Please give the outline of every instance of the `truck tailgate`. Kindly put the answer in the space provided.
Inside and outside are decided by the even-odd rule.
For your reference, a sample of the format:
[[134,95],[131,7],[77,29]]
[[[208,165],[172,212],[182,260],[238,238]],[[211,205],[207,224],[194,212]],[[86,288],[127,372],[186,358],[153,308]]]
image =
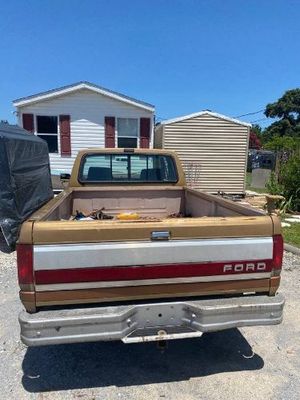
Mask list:
[[[48,229],[52,222],[35,222],[33,228],[33,246],[26,245],[31,252],[34,286],[29,290],[21,286],[21,296],[24,304],[34,303],[35,307],[54,305],[123,301],[142,299],[209,295],[255,293],[265,293],[274,294],[279,284],[279,274],[274,272],[275,243],[276,233],[270,216],[261,216],[257,217],[239,217],[170,220],[168,224],[148,223],[122,223],[114,231],[108,223],[106,229],[95,222],[59,223],[60,230]],[[68,243],[71,229],[71,224],[73,228],[72,243]],[[20,259],[26,259],[19,250]],[[170,240],[154,240],[162,237]]]

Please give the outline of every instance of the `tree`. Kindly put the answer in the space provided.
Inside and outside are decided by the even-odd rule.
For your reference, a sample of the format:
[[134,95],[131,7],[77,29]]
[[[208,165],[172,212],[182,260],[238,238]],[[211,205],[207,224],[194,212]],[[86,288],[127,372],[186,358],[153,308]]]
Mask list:
[[251,132],[254,132],[259,140],[262,140],[263,132],[263,130],[261,126],[257,124],[253,124],[251,128]]
[[294,152],[295,151],[299,148],[300,143],[298,138],[287,136],[278,136],[276,135],[265,144],[264,148],[268,150],[272,150],[277,152],[284,151]]
[[259,150],[261,147],[261,142],[259,138],[258,138],[256,133],[255,132],[251,130],[250,132],[249,141],[249,149],[254,149]]
[[300,88],[290,90],[286,91],[282,97],[275,102],[267,105],[264,113],[267,117],[274,118],[279,119],[265,129],[264,136],[267,141],[276,136],[281,136],[300,137]]
[[286,91],[282,97],[275,102],[267,105],[265,111],[265,116],[278,119],[264,130],[265,148],[275,151],[277,156],[277,160],[275,173],[273,173],[268,187],[279,192],[285,196],[287,203],[294,211],[300,211],[300,159],[299,155],[300,151],[300,88]]
[[254,149],[258,150],[261,149],[262,139],[262,129],[258,124],[254,124],[251,128],[249,138],[249,149]]

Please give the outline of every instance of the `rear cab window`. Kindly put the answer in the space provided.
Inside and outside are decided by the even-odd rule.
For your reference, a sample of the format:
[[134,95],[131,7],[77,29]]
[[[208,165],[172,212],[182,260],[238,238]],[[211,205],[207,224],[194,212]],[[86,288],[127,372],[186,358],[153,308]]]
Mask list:
[[116,182],[145,183],[149,182],[162,183],[176,183],[178,179],[175,161],[172,156],[168,155],[134,154],[105,154],[88,154],[82,158],[78,180],[82,183],[94,183],[103,182],[112,183]]

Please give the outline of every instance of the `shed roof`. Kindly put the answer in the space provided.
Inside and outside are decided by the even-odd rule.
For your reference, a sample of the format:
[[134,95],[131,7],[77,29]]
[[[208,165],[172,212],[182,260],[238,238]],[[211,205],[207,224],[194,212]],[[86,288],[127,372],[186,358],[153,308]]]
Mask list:
[[87,89],[100,94],[135,106],[141,108],[151,111],[155,111],[155,106],[151,104],[136,99],[125,95],[100,86],[86,81],[82,81],[75,83],[32,95],[20,98],[13,101],[13,105],[17,107],[28,105],[34,103],[67,94],[72,93],[79,90]]
[[161,124],[164,125],[171,124],[179,122],[196,117],[198,117],[204,115],[208,115],[213,116],[217,118],[222,119],[226,121],[238,124],[244,126],[250,127],[253,126],[249,123],[244,122],[233,118],[228,117],[224,115],[206,110],[199,112],[179,117],[162,121]]

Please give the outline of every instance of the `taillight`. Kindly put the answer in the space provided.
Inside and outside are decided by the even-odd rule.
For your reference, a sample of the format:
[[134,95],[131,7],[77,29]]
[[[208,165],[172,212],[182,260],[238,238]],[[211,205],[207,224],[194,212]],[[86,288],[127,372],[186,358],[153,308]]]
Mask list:
[[33,246],[31,245],[24,244],[20,244],[18,245],[17,246],[17,257],[18,277],[19,283],[20,285],[29,284],[33,284],[34,280],[33,273]]
[[283,239],[282,235],[274,235],[273,238],[273,269],[280,269],[282,268],[283,252]]

